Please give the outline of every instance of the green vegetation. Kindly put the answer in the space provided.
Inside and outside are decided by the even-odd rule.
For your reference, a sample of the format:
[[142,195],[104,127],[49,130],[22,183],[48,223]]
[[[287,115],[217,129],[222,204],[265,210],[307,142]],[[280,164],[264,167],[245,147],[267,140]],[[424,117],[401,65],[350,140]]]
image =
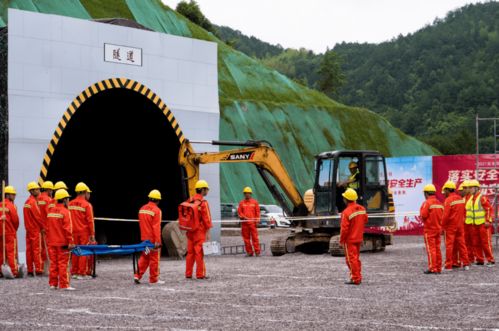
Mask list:
[[177,4],[176,11],[181,14],[187,18],[193,23],[212,33],[215,32],[215,29],[211,22],[207,19],[201,11],[199,6],[196,1],[190,0],[189,2],[185,1],[182,1]]
[[[261,61],[237,51],[216,37],[214,33],[209,32],[167,7],[158,0],[124,0],[134,20],[148,28],[159,32],[211,41],[218,44],[218,67],[220,111],[220,139],[229,140],[265,139],[272,143],[280,155],[288,170],[302,192],[311,187],[313,180],[313,156],[323,151],[338,149],[371,149],[378,150],[388,156],[417,155],[430,155],[435,153],[434,149],[392,127],[384,118],[363,108],[349,107],[334,101],[319,91],[307,88],[275,70],[263,65]],[[221,165],[221,197],[224,202],[238,201],[242,187],[249,185],[257,189],[259,200],[263,202],[273,201],[254,167],[247,166]],[[93,6],[97,1],[86,0],[83,4],[76,0],[67,0],[64,5],[57,6],[57,2],[51,2],[53,6],[39,7],[40,2],[49,0],[17,0],[16,5],[22,9],[56,14],[69,13],[67,3],[72,3],[72,13],[66,15],[76,17],[97,15]],[[118,8],[124,4],[123,0],[107,0],[107,6]],[[98,12],[99,17],[119,15],[118,10],[114,9],[109,12]],[[0,15],[4,19],[7,13],[3,11]]]
[[[343,72],[347,81],[337,94],[337,99],[344,103],[368,108],[386,117],[392,124],[406,132],[432,145],[445,154],[474,153],[474,119],[477,113],[482,117],[499,117],[499,2],[488,2],[481,4],[469,5],[455,11],[414,33],[379,44],[341,43],[332,49],[341,59]],[[305,50],[285,49],[256,40],[248,44],[246,36],[231,41],[235,48],[261,59],[266,65],[277,70],[295,80],[312,88],[320,89],[318,70],[324,62],[324,55]],[[490,125],[484,125],[481,130],[483,151],[492,152],[492,129]],[[237,38],[237,33],[231,33],[227,27],[221,37]]]
[[127,5],[125,0],[117,0],[113,1],[103,0],[81,0],[82,5],[83,5],[92,18],[96,19],[107,18],[123,18],[133,20],[134,18]]

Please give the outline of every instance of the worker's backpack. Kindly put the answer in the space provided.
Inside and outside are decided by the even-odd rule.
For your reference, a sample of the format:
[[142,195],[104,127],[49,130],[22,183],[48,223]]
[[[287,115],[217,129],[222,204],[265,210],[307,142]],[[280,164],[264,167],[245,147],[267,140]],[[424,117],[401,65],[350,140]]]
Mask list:
[[179,228],[184,231],[191,232],[195,231],[199,228],[200,222],[199,212],[201,203],[201,201],[197,200],[189,199],[179,205],[178,210],[178,216]]

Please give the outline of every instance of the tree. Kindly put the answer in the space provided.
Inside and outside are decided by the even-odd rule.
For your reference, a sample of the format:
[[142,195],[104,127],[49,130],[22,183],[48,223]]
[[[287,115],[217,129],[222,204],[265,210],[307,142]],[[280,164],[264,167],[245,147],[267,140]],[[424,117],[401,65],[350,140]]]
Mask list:
[[216,34],[216,30],[214,26],[205,16],[201,11],[198,3],[194,0],[190,0],[189,2],[185,1],[182,1],[177,4],[176,11],[184,16],[192,22],[200,26],[206,30]]
[[319,76],[319,78],[317,82],[317,86],[319,90],[331,96],[337,95],[339,89],[345,82],[345,77],[341,69],[341,59],[337,53],[333,51],[328,49],[323,56],[317,72]]

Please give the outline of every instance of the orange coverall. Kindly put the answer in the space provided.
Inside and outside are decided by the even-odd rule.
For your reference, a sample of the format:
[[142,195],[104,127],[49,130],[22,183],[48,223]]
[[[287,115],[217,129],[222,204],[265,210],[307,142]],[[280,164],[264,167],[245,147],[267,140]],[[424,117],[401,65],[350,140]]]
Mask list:
[[422,205],[420,209],[420,215],[423,220],[424,228],[424,235],[425,243],[428,259],[428,270],[436,273],[440,273],[442,268],[441,241],[441,225],[444,207],[435,196],[429,196],[427,200]]
[[246,253],[251,257],[255,253],[257,256],[260,255],[260,247],[258,235],[257,225],[260,221],[260,209],[258,201],[252,198],[242,200],[239,204],[238,210],[238,214],[241,220],[243,220],[241,227],[241,232],[245,246]]
[[[471,225],[473,229],[473,242],[474,252],[476,259],[476,263],[484,263],[484,255],[488,262],[495,263],[492,246],[491,237],[493,217],[493,208],[486,196],[482,195],[481,199],[481,203],[483,208],[486,212],[485,223],[480,225]],[[475,202],[480,193],[479,192],[473,196],[473,204]],[[488,223],[488,227],[484,224]]]
[[199,228],[195,231],[187,232],[187,237],[188,241],[187,245],[186,268],[185,276],[192,279],[194,264],[196,264],[196,278],[201,279],[206,278],[206,270],[204,262],[203,244],[206,239],[206,233],[212,226],[211,215],[208,203],[201,194],[196,194],[190,201],[200,201],[198,217],[199,217]]
[[[37,199],[37,204],[38,204],[42,219],[46,227],[47,213],[48,215],[49,204],[51,204],[53,200],[47,193],[48,192],[41,192]],[[46,235],[42,235],[42,249],[41,256],[42,254],[42,259],[45,263],[46,259],[47,261],[48,253],[46,249]]]
[[[154,202],[149,202],[139,210],[139,222],[142,241],[148,240],[155,244],[161,245],[161,225],[162,213],[159,207]],[[142,252],[138,263],[138,272],[134,277],[140,280],[148,268],[150,274],[149,279],[150,283],[155,283],[159,280],[160,268],[159,264],[161,252],[161,248],[156,249],[153,249],[149,252]]]
[[42,248],[43,245],[42,240],[42,233],[45,229],[45,224],[36,199],[34,196],[31,195],[26,201],[23,210],[26,233],[26,251],[27,269],[28,273],[36,272],[37,275],[42,275],[44,266],[43,267]]
[[340,243],[344,248],[347,265],[350,271],[352,283],[360,284],[362,280],[360,254],[360,248],[363,241],[364,227],[368,220],[367,214],[365,208],[355,202],[350,202],[342,213],[341,216]]
[[442,226],[445,236],[446,254],[445,269],[452,269],[453,264],[458,264],[454,260],[454,247],[457,246],[458,251],[461,264],[464,266],[469,266],[468,255],[464,235],[464,221],[466,213],[465,204],[465,199],[455,192],[453,192],[445,199],[444,206],[444,211],[442,219]]
[[[5,236],[6,262],[9,265],[13,275],[17,278],[18,273],[17,248],[18,250],[17,241],[17,232],[19,225],[19,219],[16,207],[12,201],[6,198],[5,203],[5,209],[3,209],[3,205],[4,204],[0,203],[0,216],[5,214],[6,218],[5,223],[5,233],[0,232],[2,236]],[[2,252],[0,255],[0,265],[3,264],[3,247],[2,247]],[[3,231],[3,226],[0,219],[0,231]],[[0,235],[0,245],[3,245],[3,239]]]
[[72,232],[72,226],[71,215],[68,209],[62,204],[56,204],[55,207],[51,208],[47,217],[47,238],[50,262],[49,281],[49,285],[61,288],[69,288],[69,268],[70,252],[67,246],[75,244],[74,243]]
[[[69,210],[71,214],[73,224],[73,236],[75,245],[85,245],[90,244],[90,237],[95,237],[95,232],[93,212],[93,208],[90,202],[88,202],[83,196],[79,196],[69,203]],[[84,276],[87,275],[91,275],[91,270],[88,257],[78,256],[72,255],[72,263],[71,274]]]

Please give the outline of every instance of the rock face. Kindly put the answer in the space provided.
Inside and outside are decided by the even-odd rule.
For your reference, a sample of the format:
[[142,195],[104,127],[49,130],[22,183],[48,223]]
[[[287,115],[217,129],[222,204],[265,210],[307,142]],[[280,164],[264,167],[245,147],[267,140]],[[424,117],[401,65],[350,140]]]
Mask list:
[[[90,19],[121,17],[133,20],[145,27],[154,31],[218,42],[219,101],[221,113],[220,140],[267,140],[275,147],[302,193],[313,184],[313,156],[325,150],[352,149],[368,149],[377,150],[388,156],[417,155],[431,155],[435,153],[434,149],[394,128],[383,118],[365,109],[349,107],[338,103],[321,93],[311,90],[268,68],[258,61],[236,51],[211,34],[164,5],[158,0],[143,1],[139,0],[109,0],[104,7],[87,0],[72,0],[60,5],[56,2],[42,2],[31,0],[11,0],[8,5],[13,8]],[[268,202],[273,201],[254,168],[248,165],[221,165],[221,202],[233,202],[239,200],[243,186],[254,186],[259,201]],[[7,24],[7,9],[0,4],[0,27]],[[0,126],[5,119],[6,99],[0,99]],[[5,130],[1,130],[0,153],[6,155],[1,146],[5,145]],[[2,72],[1,77],[6,78],[6,72]],[[0,82],[0,95],[3,86]],[[2,52],[7,48],[2,45]]]

